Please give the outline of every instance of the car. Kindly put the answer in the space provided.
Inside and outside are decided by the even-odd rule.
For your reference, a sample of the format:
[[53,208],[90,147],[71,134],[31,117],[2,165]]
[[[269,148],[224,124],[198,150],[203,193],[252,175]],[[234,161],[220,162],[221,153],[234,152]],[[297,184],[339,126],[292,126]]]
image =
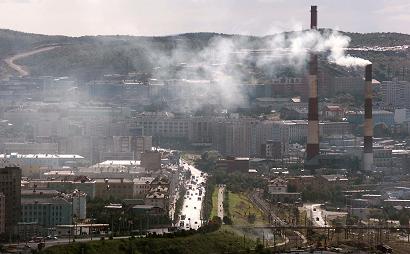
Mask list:
[[194,224],[198,224],[196,220]]
[[316,208],[313,208],[313,211],[316,211]]
[[186,205],[186,209],[188,206],[189,205]]
[[196,209],[196,207],[193,208]]
[[316,221],[319,221],[319,217],[316,217]]

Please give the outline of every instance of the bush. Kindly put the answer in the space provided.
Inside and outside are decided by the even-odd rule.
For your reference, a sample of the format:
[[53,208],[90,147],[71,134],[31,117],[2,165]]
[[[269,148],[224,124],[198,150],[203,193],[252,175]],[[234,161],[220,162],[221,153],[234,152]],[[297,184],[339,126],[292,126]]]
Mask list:
[[230,217],[226,216],[224,216],[223,219],[223,223],[228,225],[232,225],[233,223]]

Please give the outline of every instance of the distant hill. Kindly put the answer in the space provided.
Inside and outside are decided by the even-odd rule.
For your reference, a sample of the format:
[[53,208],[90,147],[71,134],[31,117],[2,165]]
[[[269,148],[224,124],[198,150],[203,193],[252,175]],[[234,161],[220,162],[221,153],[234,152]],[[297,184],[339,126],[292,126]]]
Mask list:
[[[266,41],[272,38],[272,36],[261,37],[212,33],[190,33],[175,35],[155,37],[131,36],[85,36],[81,37],[51,36],[18,32],[9,30],[0,30],[0,58],[4,59],[8,56],[21,52],[46,45],[61,45],[61,47],[25,58],[18,60],[18,64],[25,65],[33,75],[74,76],[82,80],[90,80],[108,73],[126,73],[132,71],[150,73],[154,67],[166,66],[187,61],[198,58],[198,54],[214,42],[216,38],[230,38],[234,47],[245,44],[250,48],[258,49],[266,46]],[[353,54],[369,59],[375,63],[375,70],[376,78],[385,79],[397,75],[405,68],[405,77],[409,78],[406,68],[410,68],[409,55],[409,50],[397,52],[351,52]],[[365,34],[340,32],[352,38],[350,47],[377,46],[389,46],[410,45],[410,35],[395,33],[371,33]],[[2,63],[0,75],[4,76],[13,72]]]

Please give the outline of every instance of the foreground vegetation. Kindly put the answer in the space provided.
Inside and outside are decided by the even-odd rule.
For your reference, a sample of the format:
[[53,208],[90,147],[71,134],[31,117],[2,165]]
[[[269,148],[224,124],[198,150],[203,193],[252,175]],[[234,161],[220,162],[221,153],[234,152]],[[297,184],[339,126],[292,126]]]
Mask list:
[[215,253],[236,252],[255,247],[255,243],[229,232],[223,231],[217,231],[210,233],[197,233],[192,235],[176,237],[155,237],[114,240],[102,240],[85,243],[77,243],[61,246],[55,246],[45,249],[40,253],[47,254],[72,254],[76,253],[93,254],[112,254],[145,253],[149,254],[164,253],[195,253],[200,254]]
[[213,218],[214,216],[218,216],[218,210],[217,212],[218,206],[218,189],[220,188],[214,188],[213,192],[212,193],[212,208],[210,216],[210,218]]
[[262,211],[261,211],[251,203],[247,197],[242,194],[232,193],[234,192],[229,192],[229,213],[231,217],[233,225],[265,224],[268,223]]

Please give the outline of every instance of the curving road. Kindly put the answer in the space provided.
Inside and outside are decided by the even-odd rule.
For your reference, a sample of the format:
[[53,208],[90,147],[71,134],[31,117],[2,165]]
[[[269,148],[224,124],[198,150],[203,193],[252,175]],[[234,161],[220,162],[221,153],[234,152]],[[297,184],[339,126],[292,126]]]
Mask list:
[[5,59],[4,60],[8,66],[18,72],[21,77],[30,75],[30,72],[23,66],[16,64],[15,61],[26,57],[30,56],[47,51],[54,49],[61,46],[47,46],[45,47],[39,48],[29,51],[20,53],[9,57]]

